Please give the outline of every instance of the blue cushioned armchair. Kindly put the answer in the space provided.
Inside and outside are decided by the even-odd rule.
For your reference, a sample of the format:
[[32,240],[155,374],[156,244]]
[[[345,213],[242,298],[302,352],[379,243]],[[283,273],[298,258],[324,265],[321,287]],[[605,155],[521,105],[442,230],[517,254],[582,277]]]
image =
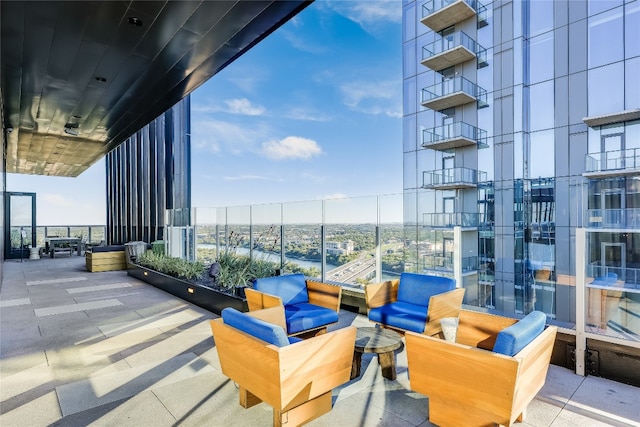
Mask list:
[[304,274],[291,274],[286,275],[255,279],[252,289],[245,289],[249,311],[259,310],[276,306],[284,306],[286,328],[288,335],[295,335],[303,337],[315,336],[326,332],[328,324],[337,323],[341,297],[341,287],[310,280],[306,280]]
[[447,317],[457,317],[461,307],[465,289],[456,288],[455,280],[450,278],[412,273],[402,273],[400,279],[365,286],[365,295],[369,319],[383,326],[402,331],[411,331],[432,336],[441,333],[440,319]]
[[271,308],[244,313],[228,307],[222,311],[222,317],[211,321],[211,327],[223,374],[238,384],[239,392],[239,402],[245,409],[264,402],[273,407],[273,426],[302,425],[330,411],[332,407],[332,389],[349,381],[355,344],[356,329],[351,326],[305,340],[287,336],[283,328],[285,321],[283,305]]
[[524,421],[527,407],[544,385],[558,327],[545,325],[547,316],[541,312],[532,312],[521,320],[461,309],[459,316],[459,323],[455,342],[450,342],[437,338],[411,332],[405,334],[410,384],[411,389],[429,397],[429,422],[443,427],[468,425],[473,426],[500,425],[511,426],[515,421]]

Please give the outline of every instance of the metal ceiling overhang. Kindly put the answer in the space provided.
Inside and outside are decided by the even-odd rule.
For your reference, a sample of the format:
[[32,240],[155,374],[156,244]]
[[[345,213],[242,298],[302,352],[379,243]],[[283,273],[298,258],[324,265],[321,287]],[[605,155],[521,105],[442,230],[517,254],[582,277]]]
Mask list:
[[62,176],[77,176],[115,147],[199,86],[311,3],[307,1],[213,1],[0,1],[0,78],[6,145],[6,172]]

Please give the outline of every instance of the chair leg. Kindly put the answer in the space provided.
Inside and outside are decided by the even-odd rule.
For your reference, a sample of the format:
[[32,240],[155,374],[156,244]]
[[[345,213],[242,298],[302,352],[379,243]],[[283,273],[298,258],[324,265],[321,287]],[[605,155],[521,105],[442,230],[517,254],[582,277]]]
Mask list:
[[239,402],[241,406],[245,408],[249,408],[258,404],[263,401],[240,385],[239,390]]
[[274,408],[273,413],[273,423],[274,427],[291,426],[297,426],[305,424],[323,415],[331,410],[332,406],[332,392],[330,391],[291,409],[287,411],[279,411]]

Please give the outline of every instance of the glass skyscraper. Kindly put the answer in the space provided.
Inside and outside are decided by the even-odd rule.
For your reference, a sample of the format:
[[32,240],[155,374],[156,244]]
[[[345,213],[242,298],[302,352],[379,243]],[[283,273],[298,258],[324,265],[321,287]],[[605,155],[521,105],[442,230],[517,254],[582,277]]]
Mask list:
[[406,270],[453,276],[466,288],[465,304],[514,315],[543,310],[550,320],[579,335],[637,346],[640,337],[640,104],[640,0],[629,1],[519,1],[429,0],[403,2],[403,86],[404,219],[409,255]]

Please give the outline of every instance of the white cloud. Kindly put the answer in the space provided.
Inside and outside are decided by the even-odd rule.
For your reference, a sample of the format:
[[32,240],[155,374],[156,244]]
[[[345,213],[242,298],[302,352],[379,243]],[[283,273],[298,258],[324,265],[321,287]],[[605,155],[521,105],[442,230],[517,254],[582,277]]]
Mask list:
[[401,110],[401,98],[402,88],[400,83],[395,80],[388,80],[384,81],[357,81],[346,83],[340,86],[340,90],[343,96],[343,101],[346,106],[355,111],[373,115],[385,115],[389,117],[402,117]]
[[282,35],[295,49],[305,52],[316,54],[320,54],[329,51],[326,47],[307,39],[303,39],[300,35],[286,30],[280,30]]
[[192,127],[192,143],[195,148],[206,149],[215,153],[225,151],[235,154],[250,151],[259,151],[258,141],[262,141],[269,138],[270,132],[264,125],[256,124],[251,126],[234,124],[229,122],[210,119],[204,120],[194,120]]
[[232,114],[255,116],[263,115],[266,110],[265,106],[252,104],[247,98],[240,98],[238,99],[228,99],[224,101],[225,106],[219,105],[204,105],[200,104],[192,106],[193,111],[201,113],[213,113],[222,112]]
[[376,26],[387,23],[402,23],[402,2],[395,0],[372,0],[370,1],[330,1],[325,3],[334,11],[357,23],[366,31],[375,30]]
[[327,122],[333,120],[330,116],[321,113],[313,112],[300,108],[294,108],[284,115],[286,118],[296,120],[310,121],[323,122]]
[[284,181],[280,178],[275,178],[263,176],[255,175],[240,175],[236,176],[227,176],[223,177],[223,180],[228,181],[272,181],[280,182]]
[[228,108],[226,112],[237,114],[253,116],[262,115],[266,110],[266,108],[260,105],[252,105],[250,101],[244,97],[240,99],[230,99],[224,101]]
[[309,159],[315,156],[322,154],[322,149],[315,141],[306,138],[293,136],[289,136],[281,140],[272,140],[262,144],[262,151],[265,156],[269,158],[278,160],[285,159]]

